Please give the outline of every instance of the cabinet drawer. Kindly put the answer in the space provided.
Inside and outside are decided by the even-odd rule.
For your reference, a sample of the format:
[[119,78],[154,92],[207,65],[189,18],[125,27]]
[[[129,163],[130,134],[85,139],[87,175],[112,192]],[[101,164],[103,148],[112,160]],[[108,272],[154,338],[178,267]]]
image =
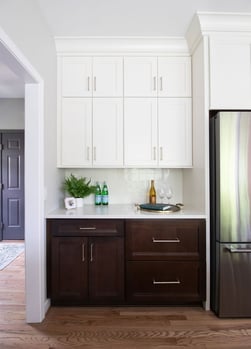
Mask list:
[[205,258],[205,247],[204,220],[146,220],[142,221],[136,220],[131,220],[126,222],[126,251],[128,260],[197,260]]
[[123,220],[108,220],[78,219],[62,219],[57,220],[53,219],[50,224],[50,229],[52,236],[114,236],[123,235],[124,228],[123,230],[124,225]]
[[203,272],[204,264],[200,265],[200,263],[195,261],[182,262],[134,261],[129,261],[127,264],[127,291],[128,301],[132,303],[152,304],[159,303],[190,303],[202,301],[205,297],[205,280],[203,284],[200,276]]

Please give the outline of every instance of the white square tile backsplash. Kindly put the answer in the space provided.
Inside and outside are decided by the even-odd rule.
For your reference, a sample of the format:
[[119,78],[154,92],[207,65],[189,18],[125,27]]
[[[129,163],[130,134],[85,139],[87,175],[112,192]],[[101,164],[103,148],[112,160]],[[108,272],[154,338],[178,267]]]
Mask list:
[[[65,175],[69,176],[71,172],[78,176],[83,176],[91,179],[91,180],[94,185],[97,180],[101,184],[106,180],[109,191],[109,204],[130,204],[148,202],[148,193],[151,179],[155,179],[155,186],[157,193],[157,201],[160,202],[158,195],[158,188],[163,185],[170,185],[173,190],[173,198],[171,199],[171,203],[175,203],[182,202],[183,196],[183,176],[182,169],[134,169],[70,169],[65,171]],[[94,203],[94,198],[93,195],[85,199],[86,203]]]

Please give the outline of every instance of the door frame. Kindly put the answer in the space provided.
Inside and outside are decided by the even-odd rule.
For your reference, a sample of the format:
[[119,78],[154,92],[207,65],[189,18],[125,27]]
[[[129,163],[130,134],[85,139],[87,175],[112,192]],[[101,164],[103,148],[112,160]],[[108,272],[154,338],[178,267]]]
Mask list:
[[24,81],[25,89],[25,195],[25,282],[26,304],[26,321],[29,323],[36,323],[42,321],[49,306],[49,301],[46,296],[45,243],[46,236],[45,231],[44,198],[44,143],[43,139],[44,133],[44,83],[42,78],[28,60],[4,31],[0,27],[0,59],[17,75]]

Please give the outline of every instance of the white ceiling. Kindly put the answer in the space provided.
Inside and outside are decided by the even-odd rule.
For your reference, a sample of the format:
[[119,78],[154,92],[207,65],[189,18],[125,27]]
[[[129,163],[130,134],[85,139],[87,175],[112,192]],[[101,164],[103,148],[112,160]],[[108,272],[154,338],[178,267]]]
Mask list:
[[0,98],[23,98],[24,96],[24,84],[23,79],[20,79],[14,72],[9,69],[7,65],[0,61]]
[[251,12],[251,0],[37,0],[38,3],[51,29],[54,36],[132,36],[139,36],[143,35],[156,36],[184,36],[190,22],[196,11],[242,12]]
[[[53,36],[142,36],[146,35],[151,36],[184,36],[191,20],[196,11],[233,12],[251,12],[251,0],[36,0],[42,15],[43,15]],[[24,82],[3,63],[0,57],[0,98],[20,98],[24,96]]]

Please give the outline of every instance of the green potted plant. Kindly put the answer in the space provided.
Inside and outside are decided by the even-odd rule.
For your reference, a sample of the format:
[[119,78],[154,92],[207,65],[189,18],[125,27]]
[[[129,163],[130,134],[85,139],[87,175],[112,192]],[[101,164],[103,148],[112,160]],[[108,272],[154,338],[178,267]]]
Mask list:
[[81,177],[77,178],[75,175],[71,174],[70,176],[65,178],[63,185],[63,187],[64,191],[68,193],[68,194],[76,199],[77,207],[83,206],[83,198],[88,196],[95,192],[96,186],[91,185],[91,179],[87,180],[86,177]]

